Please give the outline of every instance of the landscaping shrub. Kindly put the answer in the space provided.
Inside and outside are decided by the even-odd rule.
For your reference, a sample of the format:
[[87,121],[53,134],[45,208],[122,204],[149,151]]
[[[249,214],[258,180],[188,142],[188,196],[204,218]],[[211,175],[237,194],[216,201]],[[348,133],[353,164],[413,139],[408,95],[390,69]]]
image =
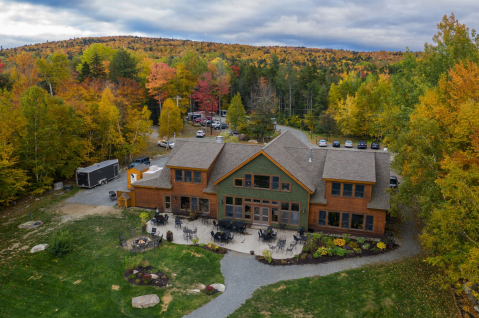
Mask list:
[[318,258],[322,256],[320,252],[318,251],[316,251],[313,255],[314,258]]
[[199,243],[199,239],[200,238],[196,237],[192,239],[193,244],[196,245],[197,245],[198,241]]
[[134,274],[132,274],[128,277],[131,279],[135,278],[137,276]]
[[141,262],[141,266],[144,268],[146,268],[150,266],[149,261],[146,260]]
[[149,284],[151,282],[152,278],[151,274],[147,274],[149,273],[145,274],[144,274],[142,278],[144,283],[147,284]]
[[349,244],[350,240],[351,240],[350,238],[350,234],[344,233],[343,232],[342,237],[345,242],[345,244]]
[[201,247],[205,246],[205,243],[200,243],[199,246]]
[[353,250],[358,253],[362,253],[362,250],[359,248],[354,248]]
[[359,237],[357,240],[358,243],[360,244],[364,244],[366,242],[366,238],[364,237]]
[[267,263],[271,263],[272,261],[272,256],[273,252],[272,251],[268,249],[264,249],[262,252],[263,257],[269,262]]
[[60,257],[64,255],[72,250],[73,235],[67,230],[61,230],[54,233],[51,237],[49,244],[48,250],[51,255],[55,257]]
[[339,247],[335,247],[333,250],[333,253],[334,255],[343,256],[346,254],[346,250],[343,249]]
[[318,233],[314,233],[312,236],[314,241],[319,241],[321,239],[321,235]]
[[307,252],[314,251],[316,248],[316,244],[314,240],[312,235],[308,233],[308,236],[303,248],[303,251]]
[[377,252],[378,250],[378,248],[374,247],[371,249],[373,252]]
[[348,246],[352,248],[353,249],[360,247],[358,246],[360,245],[356,242],[352,241],[350,242],[349,242]]
[[212,295],[213,294],[215,290],[214,287],[210,286],[206,286],[205,289],[205,293],[209,295]]
[[382,249],[386,249],[386,244],[383,242],[379,242],[378,244],[377,242],[377,247],[382,250]]
[[143,255],[136,255],[138,256],[130,257],[126,256],[125,259],[124,264],[125,270],[132,270],[136,267],[140,265],[142,263]]
[[362,248],[366,250],[370,248],[370,244],[368,243],[366,243],[362,245]]
[[347,242],[343,239],[341,239],[337,238],[339,239],[334,239],[333,241],[335,245],[340,247],[345,245],[346,243]]

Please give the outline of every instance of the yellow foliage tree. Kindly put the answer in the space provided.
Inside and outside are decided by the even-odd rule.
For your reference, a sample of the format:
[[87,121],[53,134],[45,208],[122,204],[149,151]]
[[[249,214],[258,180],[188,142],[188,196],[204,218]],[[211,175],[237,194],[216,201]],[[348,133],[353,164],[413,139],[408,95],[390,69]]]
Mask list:
[[172,99],[169,98],[165,100],[160,116],[159,121],[159,129],[158,133],[160,137],[166,137],[168,141],[175,133],[180,131],[183,127],[183,122],[181,116],[180,110],[175,104]]

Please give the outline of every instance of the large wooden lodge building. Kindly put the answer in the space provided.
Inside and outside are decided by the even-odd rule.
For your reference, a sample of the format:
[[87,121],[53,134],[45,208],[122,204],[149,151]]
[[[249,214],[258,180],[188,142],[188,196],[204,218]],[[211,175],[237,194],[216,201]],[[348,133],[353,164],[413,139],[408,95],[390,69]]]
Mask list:
[[276,226],[284,222],[287,228],[296,229],[302,227],[328,233],[350,233],[354,235],[377,237],[384,233],[386,216],[389,206],[389,186],[390,166],[389,153],[361,151],[353,149],[311,149],[291,133],[287,131],[265,145],[233,144],[224,144],[194,141],[177,141],[164,168],[157,172],[144,174],[143,178],[131,184],[130,191],[126,193],[132,206],[159,209],[163,212],[187,212],[193,209],[217,219],[243,220],[256,224]]

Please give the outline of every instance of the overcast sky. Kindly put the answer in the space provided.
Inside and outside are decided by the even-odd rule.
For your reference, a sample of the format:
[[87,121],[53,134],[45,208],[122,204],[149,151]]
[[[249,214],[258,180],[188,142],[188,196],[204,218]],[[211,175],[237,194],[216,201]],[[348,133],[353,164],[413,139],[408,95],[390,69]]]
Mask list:
[[471,28],[479,29],[479,0],[473,0],[330,0],[322,1],[288,0],[265,1],[259,0],[173,0],[167,1],[125,0],[0,0],[0,45],[7,48],[48,41],[63,40],[78,37],[120,35],[134,35],[256,45],[280,45],[343,49],[366,51],[386,50],[390,51],[405,50],[407,46],[414,51],[422,51],[425,42],[431,43],[436,30],[436,24],[445,16],[453,12],[458,20]]

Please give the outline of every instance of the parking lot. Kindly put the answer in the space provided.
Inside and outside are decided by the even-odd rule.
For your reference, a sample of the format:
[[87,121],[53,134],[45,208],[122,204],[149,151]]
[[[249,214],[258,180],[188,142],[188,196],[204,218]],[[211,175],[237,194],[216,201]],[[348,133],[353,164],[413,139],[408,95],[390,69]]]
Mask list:
[[[116,200],[112,201],[109,196],[109,191],[116,191],[118,190],[127,191],[127,178],[126,170],[122,170],[120,174],[120,178],[109,181],[107,184],[90,189],[85,188],[85,189],[79,192],[74,196],[66,200],[66,202],[71,203],[90,205],[98,205],[113,206],[117,204]],[[151,165],[156,165],[163,168],[168,158],[167,156],[163,156],[157,159],[151,160]]]

